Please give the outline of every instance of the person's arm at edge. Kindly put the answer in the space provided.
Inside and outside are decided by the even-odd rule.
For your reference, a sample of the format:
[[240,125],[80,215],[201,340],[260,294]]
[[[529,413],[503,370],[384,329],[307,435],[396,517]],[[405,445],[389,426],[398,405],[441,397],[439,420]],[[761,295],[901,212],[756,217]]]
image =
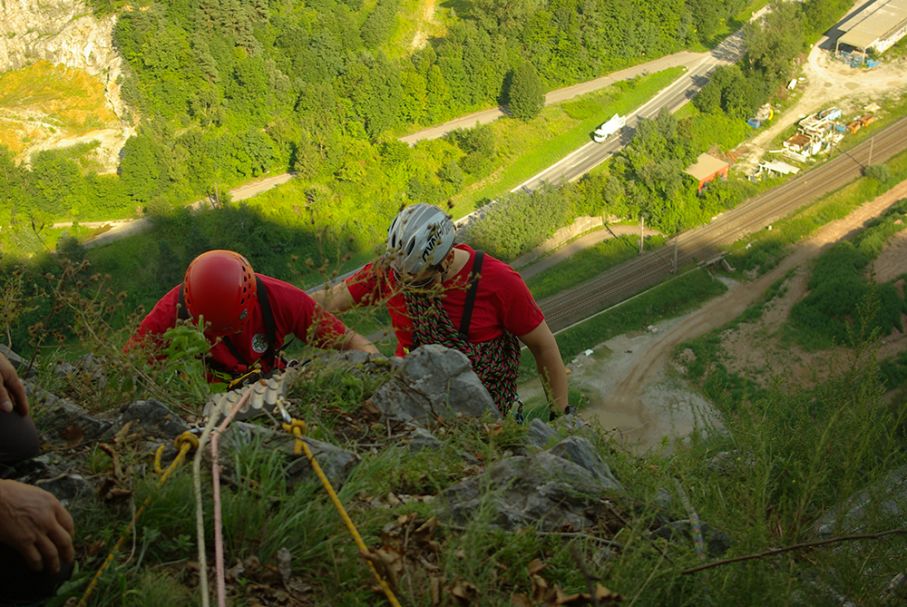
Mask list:
[[72,563],[74,558],[73,542],[74,524],[71,515],[53,495],[42,489],[16,481],[0,479],[0,541],[21,553],[30,568],[36,571],[47,570],[55,574],[59,572],[61,563]]
[[549,397],[553,401],[555,409],[561,414],[565,412],[568,402],[567,375],[556,340],[544,319],[536,328],[526,334],[518,336],[519,340],[526,345],[534,357],[540,377]]
[[12,363],[2,354],[0,354],[0,411],[11,413],[14,411],[23,417],[28,415],[29,411],[29,406],[25,390]]

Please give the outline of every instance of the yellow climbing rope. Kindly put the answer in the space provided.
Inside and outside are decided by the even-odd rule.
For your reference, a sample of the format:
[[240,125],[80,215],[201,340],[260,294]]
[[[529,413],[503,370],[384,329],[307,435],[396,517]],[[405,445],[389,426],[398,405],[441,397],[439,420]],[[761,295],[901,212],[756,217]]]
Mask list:
[[[187,454],[199,446],[198,438],[188,430],[175,439],[174,443],[178,450],[177,455],[166,469],[162,469],[161,460],[165,445],[160,445],[154,454],[154,472],[159,475],[158,488],[162,487],[179,465],[183,463]],[[151,502],[153,495],[149,495],[135,512],[130,523],[125,527],[118,540],[108,554],[105,560],[85,590],[79,602],[77,607],[85,607],[89,598],[97,586],[102,575],[112,563],[115,556],[127,538],[140,517]]]
[[[323,486],[333,504],[359,549],[361,555],[365,555],[370,552],[361,537],[354,523],[348,514],[329,480],[322,470],[309,446],[303,439],[306,426],[304,421],[289,417],[289,421],[282,424],[283,429],[295,436],[294,455],[298,456],[304,454],[308,460],[313,470]],[[394,607],[400,607],[400,604],[386,580],[381,576],[371,561],[365,558],[366,564],[390,603]]]

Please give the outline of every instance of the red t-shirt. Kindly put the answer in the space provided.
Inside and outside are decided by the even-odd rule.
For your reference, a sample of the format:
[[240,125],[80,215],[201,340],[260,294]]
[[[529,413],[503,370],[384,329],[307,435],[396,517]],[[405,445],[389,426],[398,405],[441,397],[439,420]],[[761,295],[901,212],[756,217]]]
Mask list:
[[[507,331],[517,336],[525,335],[535,329],[545,318],[520,275],[508,265],[486,253],[482,265],[468,337],[470,342],[479,343],[495,339]],[[398,286],[393,272],[382,272],[370,263],[344,281],[353,299],[357,304],[370,305],[386,300],[386,304],[398,342],[397,355],[402,356],[413,346],[412,323],[406,309],[404,297]],[[443,305],[455,327],[459,328],[465,306],[470,274],[473,266],[475,251],[467,245],[459,244],[455,247],[467,251],[471,257],[458,273],[444,282]]]
[[[345,333],[347,329],[340,320],[322,308],[304,291],[286,282],[260,274],[256,274],[267,288],[268,298],[275,324],[275,348],[282,346],[286,335],[291,333],[307,343],[323,346]],[[261,358],[267,349],[268,332],[265,325],[262,311],[256,301],[241,333],[229,336],[230,341],[246,362],[238,360],[224,343],[218,343],[211,348],[210,355],[219,364],[235,373],[242,373],[248,370],[248,365]],[[159,336],[175,326],[178,316],[179,285],[160,299],[140,325],[132,339],[137,342],[147,335]],[[267,360],[262,360],[262,369],[266,372],[272,369]]]

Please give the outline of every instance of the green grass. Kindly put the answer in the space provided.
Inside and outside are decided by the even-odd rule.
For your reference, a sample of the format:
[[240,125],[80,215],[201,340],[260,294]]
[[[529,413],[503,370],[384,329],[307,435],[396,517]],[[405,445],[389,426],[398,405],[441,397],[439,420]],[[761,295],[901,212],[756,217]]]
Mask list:
[[753,14],[768,4],[770,0],[751,0],[743,9],[734,16],[733,20],[737,26],[741,26],[748,22]]
[[398,58],[412,55],[412,43],[415,35],[420,28],[429,38],[443,38],[447,32],[447,25],[450,19],[449,10],[442,2],[435,2],[435,11],[431,22],[426,22],[423,17],[426,0],[401,0],[396,18],[397,24],[394,32],[387,43],[381,46],[389,58]]
[[[698,269],[685,273],[610,308],[570,328],[558,333],[556,337],[562,358],[567,362],[584,350],[600,344],[617,335],[641,329],[665,319],[675,317],[700,306],[704,302],[725,292],[727,287],[704,270]],[[520,368],[521,378],[532,378],[536,372],[534,360],[528,350],[524,350]]]
[[497,168],[486,178],[466,188],[464,192],[454,197],[454,216],[462,216],[474,210],[478,201],[493,198],[507,192],[580,146],[591,141],[591,132],[614,113],[625,114],[640,106],[683,73],[684,68],[676,67],[628,81],[619,82],[605,89],[564,103],[546,107],[539,116],[526,124],[514,119],[501,119],[492,124],[498,148]]
[[[402,605],[429,605],[432,576],[446,589],[460,580],[475,585],[482,605],[509,605],[515,593],[532,594],[528,565],[537,558],[545,564],[543,579],[569,593],[586,590],[577,560],[605,585],[638,605],[746,605],[825,604],[821,588],[826,585],[862,604],[869,604],[903,566],[904,537],[852,544],[848,550],[816,549],[804,560],[795,553],[685,576],[681,570],[700,563],[688,533],[662,537],[657,531],[664,523],[689,518],[675,487],[680,483],[703,522],[729,537],[731,557],[813,539],[811,526],[819,514],[903,462],[903,411],[879,406],[880,383],[870,355],[813,392],[773,393],[722,407],[727,433],[706,437],[695,435],[668,454],[632,455],[594,426],[581,430],[559,427],[557,437],[585,437],[626,488],[626,494],[609,498],[601,524],[577,534],[540,533],[532,526],[510,531],[492,527],[492,498],[504,488],[491,482],[480,490],[480,506],[466,522],[450,522],[440,493],[466,477],[482,474],[491,464],[523,452],[527,427],[508,420],[452,418],[432,427],[440,447],[412,452],[402,436],[388,436],[388,425],[363,404],[393,371],[315,360],[286,394],[294,414],[306,420],[311,436],[357,452],[359,459],[338,494],[370,549],[392,546],[407,558],[396,589]],[[233,605],[251,605],[289,587],[299,589],[303,603],[359,606],[376,604],[368,571],[321,486],[311,478],[289,479],[289,438],[280,432],[276,444],[256,440],[225,456],[222,492],[225,549],[232,572],[226,585]],[[117,444],[117,455],[136,503],[153,498],[134,533],[103,579],[90,604],[100,607],[190,605],[197,603],[197,579],[189,563],[195,560],[194,502],[188,467],[181,468],[162,489],[148,469],[148,443],[132,439]],[[681,312],[724,287],[698,269],[633,299],[564,334],[582,333],[600,340]],[[51,607],[82,591],[133,514],[129,501],[92,501],[90,508],[72,504],[79,531],[77,573]],[[80,473],[101,477],[112,474],[113,459],[85,448]],[[85,406],[117,409],[123,398],[68,395]],[[210,476],[202,469],[210,560],[212,556]],[[278,554],[283,548],[291,554],[291,579],[286,587],[278,572]],[[865,529],[882,530],[901,523],[874,512]],[[719,452],[728,452],[726,469],[718,473],[707,462]],[[843,575],[871,561],[874,565],[859,576]],[[52,376],[53,358],[42,358],[39,365]],[[888,376],[903,375],[903,365],[890,368]],[[127,403],[144,395],[131,393]]]
[[702,113],[691,103],[686,103],[678,109],[673,115],[679,120],[690,118],[700,115]]
[[902,314],[907,313],[907,305],[892,282],[876,285],[869,275],[869,268],[888,240],[902,229],[907,209],[907,199],[887,211],[883,217],[875,220],[852,239],[837,243],[817,259],[809,281],[809,291],[803,299],[794,306],[785,327],[785,335],[806,349],[815,350],[866,339],[871,335],[886,336],[894,331],[903,332]]
[[[593,278],[605,271],[638,255],[638,237],[628,236],[618,236],[598,243],[592,247],[579,252],[562,262],[528,280],[527,284],[536,299],[540,300]],[[650,236],[645,239],[646,251],[661,247],[664,243],[664,238],[660,236]]]

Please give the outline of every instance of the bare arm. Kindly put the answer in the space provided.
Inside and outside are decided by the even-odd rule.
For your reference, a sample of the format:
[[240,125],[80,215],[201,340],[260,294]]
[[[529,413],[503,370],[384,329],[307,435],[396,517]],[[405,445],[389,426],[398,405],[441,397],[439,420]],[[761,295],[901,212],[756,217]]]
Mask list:
[[331,287],[321,289],[312,293],[311,296],[318,304],[331,313],[339,313],[344,312],[352,308],[355,304],[352,296],[347,286],[344,282],[339,282]]
[[535,359],[541,380],[548,396],[558,413],[564,413],[568,403],[567,377],[565,368],[554,336],[546,322],[542,321],[535,329],[524,335],[517,336],[529,349]]
[[347,350],[358,350],[373,354],[382,354],[373,343],[363,336],[348,328],[344,336],[346,338],[338,342],[338,349]]
[[58,574],[62,562],[69,563],[73,561],[73,547],[74,525],[71,516],[55,497],[47,491],[22,483],[10,480],[0,480],[0,542],[14,548],[22,554],[29,566],[36,571],[47,570]]

